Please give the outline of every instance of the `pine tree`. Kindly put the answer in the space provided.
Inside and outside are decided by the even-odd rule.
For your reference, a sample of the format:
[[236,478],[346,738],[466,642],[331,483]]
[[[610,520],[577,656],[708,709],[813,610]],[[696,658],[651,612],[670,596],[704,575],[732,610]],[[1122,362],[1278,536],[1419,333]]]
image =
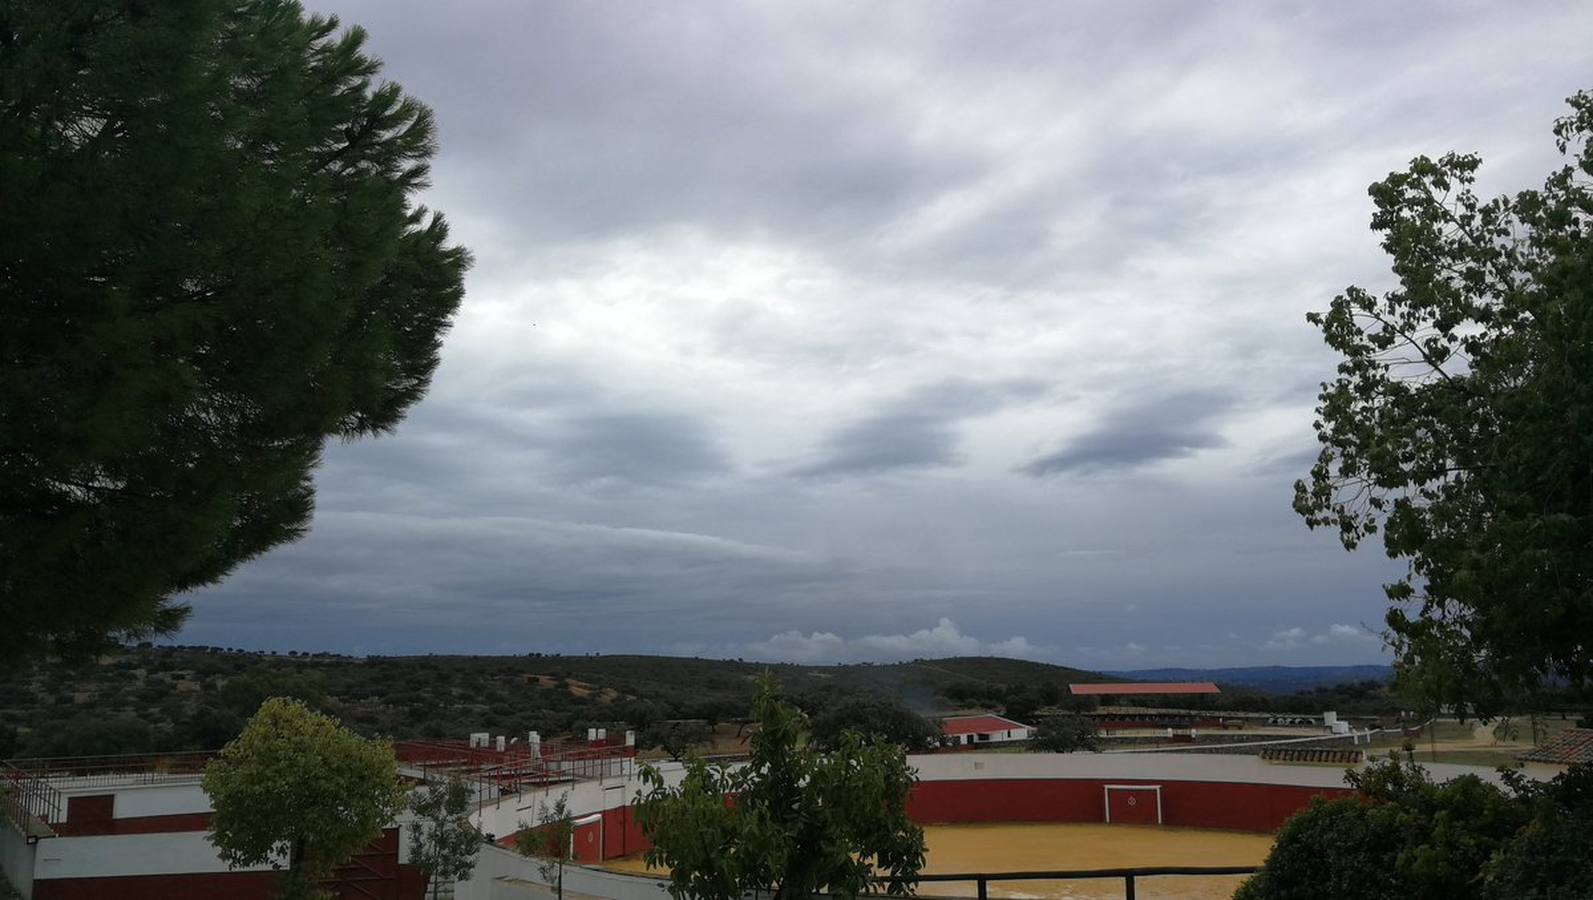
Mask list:
[[468,252],[449,244],[444,220],[410,201],[425,183],[436,140],[430,110],[377,76],[380,63],[362,52],[365,32],[305,12],[292,0],[16,1],[0,6],[0,371],[0,652],[0,662],[47,650],[94,650],[108,641],[173,631],[188,611],[173,595],[214,583],[244,561],[305,533],[313,507],[312,470],[328,437],[351,438],[390,431],[425,391],[438,361],[440,339],[461,299]]

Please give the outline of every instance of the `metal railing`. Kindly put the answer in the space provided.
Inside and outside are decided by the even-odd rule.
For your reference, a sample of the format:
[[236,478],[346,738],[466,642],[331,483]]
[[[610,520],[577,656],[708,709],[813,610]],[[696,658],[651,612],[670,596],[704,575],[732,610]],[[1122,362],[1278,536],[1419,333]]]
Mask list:
[[205,766],[216,754],[211,751],[15,759],[7,765],[30,778],[72,788],[167,783],[196,780],[202,776]]
[[25,835],[30,837],[49,832],[49,823],[61,821],[63,810],[62,795],[48,780],[0,760],[0,810],[9,822]]
[[[1255,866],[1217,866],[1213,867],[1151,867],[1050,871],[1032,871],[989,873],[920,874],[916,877],[920,885],[928,883],[975,883],[978,900],[987,900],[989,884],[1010,881],[1065,881],[1103,879],[1123,879],[1125,900],[1136,900],[1136,880],[1150,877],[1254,875],[1260,868]],[[880,879],[882,884],[889,883],[889,878]]]
[[1136,754],[1177,752],[1182,753],[1222,753],[1226,751],[1244,751],[1264,749],[1268,747],[1294,746],[1330,742],[1341,743],[1347,739],[1353,747],[1363,740],[1369,745],[1374,737],[1384,733],[1385,729],[1369,729],[1364,731],[1353,731],[1347,734],[1328,734],[1289,738],[1205,744],[1196,743],[1174,744],[1158,744],[1142,747],[1125,747],[1108,749],[1101,752],[1112,754]]

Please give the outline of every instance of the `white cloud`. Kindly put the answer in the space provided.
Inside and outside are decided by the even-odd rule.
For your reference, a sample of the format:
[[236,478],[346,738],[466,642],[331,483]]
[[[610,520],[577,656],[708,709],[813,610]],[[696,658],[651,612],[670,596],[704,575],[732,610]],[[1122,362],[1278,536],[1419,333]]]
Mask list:
[[833,633],[817,631],[805,634],[796,630],[786,631],[747,646],[744,656],[760,660],[816,664],[869,661],[890,662],[910,659],[961,656],[989,656],[1036,659],[1044,654],[1044,649],[1030,644],[1025,638],[1016,636],[998,642],[987,642],[963,633],[952,619],[942,617],[935,627],[908,633],[866,635],[855,639],[847,639]]
[[1264,646],[1270,649],[1288,649],[1296,647],[1306,638],[1306,630],[1300,627],[1294,627],[1276,631]]
[[1331,646],[1354,646],[1367,647],[1381,644],[1382,640],[1380,636],[1366,629],[1346,624],[1332,624],[1323,632],[1309,634],[1303,627],[1293,627],[1276,631],[1263,646],[1268,649],[1279,650],[1293,649],[1307,643],[1318,647]]
[[1364,627],[1359,627],[1346,624],[1332,624],[1324,634],[1318,636],[1325,638],[1324,643],[1345,643],[1371,645],[1382,645],[1382,636]]

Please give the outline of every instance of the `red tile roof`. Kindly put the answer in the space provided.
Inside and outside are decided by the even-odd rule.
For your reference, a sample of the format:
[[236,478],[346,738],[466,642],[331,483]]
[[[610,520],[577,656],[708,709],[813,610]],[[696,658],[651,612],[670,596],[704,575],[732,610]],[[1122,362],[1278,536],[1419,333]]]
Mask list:
[[977,715],[945,718],[941,724],[942,733],[949,736],[957,735],[1000,732],[1008,730],[1029,728],[1030,726],[996,715]]
[[1070,692],[1075,695],[1145,695],[1166,694],[1173,695],[1196,694],[1215,694],[1220,692],[1217,686],[1210,682],[1189,682],[1185,683],[1105,683],[1069,684]]
[[1530,762],[1540,762],[1564,764],[1587,763],[1593,762],[1593,729],[1569,728],[1551,737],[1541,745],[1520,755],[1519,760]]

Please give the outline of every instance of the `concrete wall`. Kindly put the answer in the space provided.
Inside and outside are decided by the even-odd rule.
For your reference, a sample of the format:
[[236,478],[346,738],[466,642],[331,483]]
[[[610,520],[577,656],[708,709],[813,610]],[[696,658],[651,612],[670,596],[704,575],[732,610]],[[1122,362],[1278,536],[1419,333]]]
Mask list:
[[32,900],[32,888],[35,852],[37,845],[30,845],[23,834],[8,821],[0,821],[0,870],[3,870],[7,878],[18,891],[23,900]]
[[[477,867],[471,878],[455,885],[455,900],[519,900],[549,897],[549,891],[535,861],[500,847],[484,846],[477,858]],[[670,897],[661,880],[568,865],[563,873],[566,896],[582,895],[620,900],[658,900]]]

